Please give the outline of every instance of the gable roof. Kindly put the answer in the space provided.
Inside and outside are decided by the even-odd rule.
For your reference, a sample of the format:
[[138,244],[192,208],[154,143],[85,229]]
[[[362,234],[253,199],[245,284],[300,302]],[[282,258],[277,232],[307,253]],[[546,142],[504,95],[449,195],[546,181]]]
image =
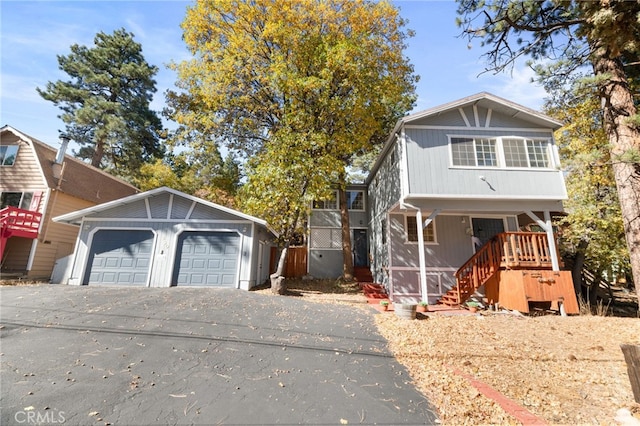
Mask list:
[[90,207],[53,218],[54,222],[61,222],[71,224],[80,224],[83,217],[119,206],[124,205],[163,194],[172,194],[203,205],[209,207],[216,209],[244,220],[247,220],[266,227],[267,223],[263,220],[215,203],[204,200],[199,198],[168,187],[160,187],[155,189],[136,194],[126,197]]
[[123,180],[90,165],[70,155],[65,154],[62,180],[60,184],[53,173],[53,166],[57,153],[56,149],[7,125],[1,127],[0,132],[10,132],[31,146],[39,163],[41,172],[47,186],[77,198],[96,203],[101,203],[139,192],[136,187]]
[[402,124],[410,123],[420,119],[440,114],[443,112],[472,105],[482,106],[513,117],[521,117],[539,127],[545,127],[555,130],[562,127],[563,123],[535,110],[529,108],[487,92],[481,92],[470,96],[406,116],[399,120]]
[[488,108],[501,113],[514,117],[518,117],[530,122],[536,126],[556,130],[563,126],[563,123],[540,112],[492,94],[487,92],[482,92],[409,115],[405,116],[398,120],[393,130],[390,134],[374,164],[365,182],[368,185],[389,150],[393,144],[402,126],[413,123],[425,118],[439,115],[447,111],[455,110],[473,105]]

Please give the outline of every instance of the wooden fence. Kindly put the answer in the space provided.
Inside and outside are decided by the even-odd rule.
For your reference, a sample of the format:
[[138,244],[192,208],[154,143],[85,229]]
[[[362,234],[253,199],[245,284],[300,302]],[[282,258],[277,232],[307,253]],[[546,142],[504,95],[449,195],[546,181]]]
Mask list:
[[[287,256],[287,260],[284,272],[284,276],[288,278],[299,278],[307,274],[307,268],[308,256],[307,247],[289,247]],[[276,270],[279,257],[279,252],[276,247],[272,247],[270,255],[270,273],[274,273]]]

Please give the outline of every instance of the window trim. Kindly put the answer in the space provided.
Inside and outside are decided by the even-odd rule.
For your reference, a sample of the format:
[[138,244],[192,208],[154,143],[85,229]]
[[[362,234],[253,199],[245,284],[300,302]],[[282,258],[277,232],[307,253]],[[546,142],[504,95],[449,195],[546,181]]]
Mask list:
[[[362,212],[366,211],[365,195],[365,191],[363,190],[346,190],[344,195],[347,195],[347,210],[350,211],[358,212]],[[349,205],[349,200],[348,193],[351,193],[349,192],[354,193],[352,192],[357,192],[362,193],[362,208],[354,209],[356,208],[351,208]]]
[[[411,244],[418,245],[418,240],[414,241],[409,240],[409,219],[412,218],[416,220],[416,227],[417,225],[417,219],[416,215],[406,214],[404,216],[404,239],[405,244]],[[431,226],[433,230],[433,241],[424,239],[424,245],[438,245],[436,222],[435,217],[428,226]],[[425,228],[423,229],[423,237],[424,235]]]
[[[12,144],[10,145],[0,145],[0,149],[5,148],[6,148],[6,150],[4,154],[3,153],[1,159],[0,163],[0,167],[13,167],[16,163],[20,146],[21,145]],[[11,147],[15,147],[15,152],[13,155],[13,162],[10,164],[5,164],[5,161],[7,157],[7,152]]]
[[[19,202],[17,206],[12,206],[10,207],[14,207],[25,210],[29,210],[35,196],[35,192],[31,191],[21,191],[23,192],[15,191],[0,191],[0,200],[2,199],[2,195],[7,193],[12,194],[20,194],[20,198]],[[28,200],[28,205],[23,205],[25,202],[25,195],[29,195]],[[8,205],[1,208],[10,206]]]
[[[557,169],[557,163],[554,156],[552,138],[548,137],[537,137],[517,136],[513,135],[509,136],[486,136],[474,135],[476,136],[457,134],[447,134],[448,141],[449,163],[451,169],[478,169],[501,170],[517,170],[540,171],[548,171]],[[473,139],[475,165],[458,165],[454,164],[453,139]],[[518,140],[524,142],[525,151],[527,162],[527,166],[507,166],[504,147],[504,140]],[[478,166],[478,161],[476,147],[476,140],[481,139],[495,140],[496,158],[497,166]],[[528,142],[533,142],[542,143],[545,147],[546,156],[548,165],[547,167],[532,167],[528,149],[529,145]]]
[[[335,211],[339,210],[340,206],[339,201],[339,195],[337,190],[334,190],[334,199],[320,200],[313,200],[312,203],[312,210],[327,211]],[[326,204],[328,201],[332,201],[335,200],[335,208],[326,208]],[[317,202],[322,202],[324,207],[320,208],[316,207],[316,203],[319,203]]]

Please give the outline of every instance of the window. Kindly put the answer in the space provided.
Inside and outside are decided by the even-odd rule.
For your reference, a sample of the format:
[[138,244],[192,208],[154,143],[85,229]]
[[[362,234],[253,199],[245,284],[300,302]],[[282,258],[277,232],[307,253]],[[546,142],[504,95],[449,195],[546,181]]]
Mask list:
[[334,191],[330,199],[322,200],[315,200],[313,203],[313,209],[322,210],[338,210],[337,195],[337,191]]
[[17,145],[4,145],[0,147],[0,166],[13,166],[16,159],[19,146]]
[[0,209],[11,206],[12,207],[16,207],[27,210],[30,208],[31,202],[33,197],[33,193],[29,192],[22,193],[20,192],[2,192],[0,195]]
[[454,166],[467,166],[490,167],[498,167],[496,144],[496,139],[452,138],[451,141],[452,158]]
[[[418,242],[417,225],[416,216],[406,216],[406,234],[408,242]],[[436,243],[435,234],[435,220],[432,220],[427,227],[423,228],[423,238],[425,243]]]
[[541,140],[513,139],[503,139],[503,145],[506,167],[521,167],[544,168],[549,167],[548,145],[547,141]]
[[365,207],[364,206],[364,191],[357,190],[359,191],[346,191],[347,202],[349,210],[353,210],[364,211]]
[[519,168],[551,168],[551,160],[548,140],[536,140],[521,138],[497,138],[493,139],[466,137],[450,137],[452,165],[462,167],[496,167]]

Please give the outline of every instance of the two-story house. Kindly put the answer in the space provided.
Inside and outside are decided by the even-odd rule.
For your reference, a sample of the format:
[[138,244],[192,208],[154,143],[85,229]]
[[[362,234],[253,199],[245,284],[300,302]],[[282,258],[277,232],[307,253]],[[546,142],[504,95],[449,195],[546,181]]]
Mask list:
[[[531,294],[526,280],[547,283],[548,288],[536,290],[549,293],[571,285],[570,273],[561,271],[551,220],[552,213],[563,211],[562,201],[568,197],[552,132],[561,127],[561,123],[538,112],[487,93],[475,95],[404,117],[397,123],[367,179],[369,245],[371,252],[371,268],[375,281],[384,284],[393,301],[426,301],[455,305],[463,302],[483,285],[488,299],[497,302],[508,296],[505,285],[522,293],[513,297],[526,300],[564,299],[556,294]],[[521,228],[534,222],[544,233],[523,233]],[[564,302],[570,313],[577,309],[574,299]]]
[[72,253],[78,232],[77,226],[53,222],[52,218],[56,216],[137,193],[137,189],[131,185],[75,158],[65,154],[67,140],[58,150],[9,126],[0,128],[0,252],[2,277],[14,275],[48,279],[51,275],[56,260]]

